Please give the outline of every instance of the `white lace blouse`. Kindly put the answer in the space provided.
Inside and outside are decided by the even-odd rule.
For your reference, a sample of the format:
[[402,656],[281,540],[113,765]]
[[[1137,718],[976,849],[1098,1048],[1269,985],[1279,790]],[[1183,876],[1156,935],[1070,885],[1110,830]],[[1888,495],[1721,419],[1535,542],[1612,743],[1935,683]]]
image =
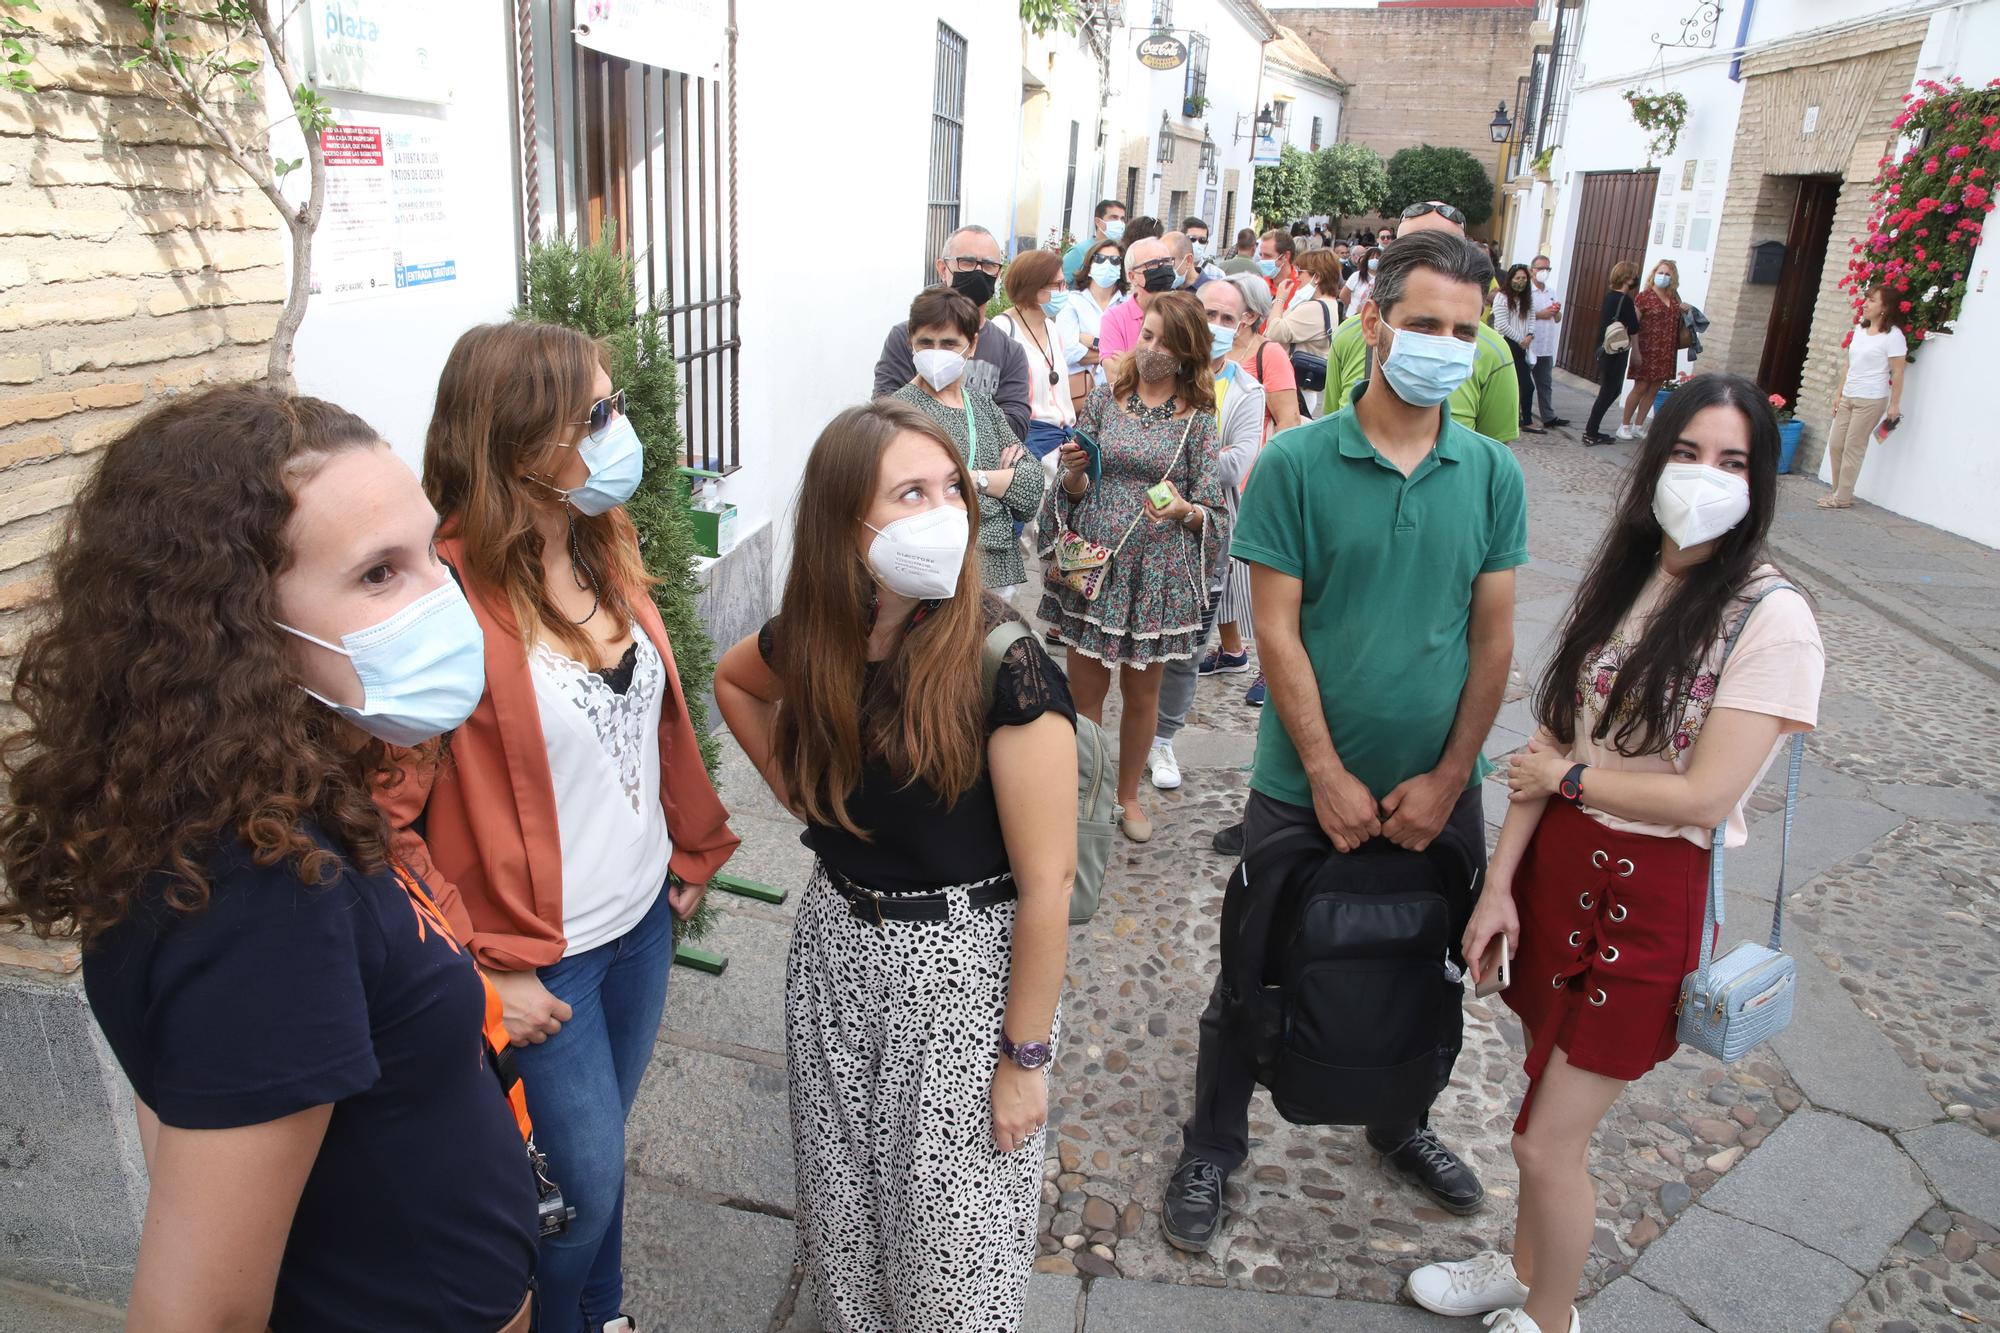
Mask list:
[[543,642],[534,644],[529,660],[553,782],[562,861],[565,957],[620,939],[644,917],[663,888],[672,846],[661,801],[661,767],[658,737],[667,673],[656,649],[643,631],[633,626],[635,662],[628,690],[619,695],[601,675]]

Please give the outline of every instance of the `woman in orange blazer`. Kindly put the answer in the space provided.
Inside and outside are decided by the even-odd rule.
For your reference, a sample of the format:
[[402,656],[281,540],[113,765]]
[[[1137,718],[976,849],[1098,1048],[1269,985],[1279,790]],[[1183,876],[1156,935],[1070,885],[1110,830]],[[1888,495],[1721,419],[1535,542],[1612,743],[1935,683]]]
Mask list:
[[624,1128],[661,1022],[672,956],[674,917],[686,918],[738,843],[705,770],[631,523],[621,508],[640,480],[643,453],[595,343],[575,331],[530,322],[475,327],[458,340],[443,371],[426,443],[425,488],[442,518],[438,552],[457,574],[485,635],[487,691],[470,719],[452,735],[451,761],[433,773],[413,773],[383,799],[400,831],[397,850],[437,891],[438,902],[500,993],[541,1145],[576,1216],[564,1232],[541,1240],[537,1280],[544,1333],[630,1333],[637,1325],[620,1310]]

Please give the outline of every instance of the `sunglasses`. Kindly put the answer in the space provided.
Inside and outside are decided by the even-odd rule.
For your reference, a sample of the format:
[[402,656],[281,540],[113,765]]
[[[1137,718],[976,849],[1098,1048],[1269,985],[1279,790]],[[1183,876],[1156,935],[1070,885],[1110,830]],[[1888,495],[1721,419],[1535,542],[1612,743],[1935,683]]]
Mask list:
[[1411,219],[1435,212],[1449,221],[1460,226],[1466,225],[1465,215],[1454,206],[1438,201],[1430,201],[1412,205],[1404,210],[1400,217],[1404,219]]
[[610,424],[614,417],[625,416],[627,400],[625,391],[621,389],[606,397],[598,400],[590,406],[587,422],[577,424],[587,424],[591,435],[599,434]]

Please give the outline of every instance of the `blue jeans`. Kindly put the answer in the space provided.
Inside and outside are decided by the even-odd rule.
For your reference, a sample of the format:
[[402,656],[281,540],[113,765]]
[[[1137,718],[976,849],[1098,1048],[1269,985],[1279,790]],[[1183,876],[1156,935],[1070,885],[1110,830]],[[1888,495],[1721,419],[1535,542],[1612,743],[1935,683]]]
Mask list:
[[540,1240],[537,1272],[542,1333],[593,1332],[619,1314],[622,1301],[622,1211],[626,1161],[625,1124],[649,1061],[663,1013],[673,952],[674,916],[664,887],[648,912],[627,935],[538,969],[544,987],[572,1007],[572,1018],[548,1041],[515,1051],[539,1147],[548,1155],[552,1175],[577,1214],[565,1233]]

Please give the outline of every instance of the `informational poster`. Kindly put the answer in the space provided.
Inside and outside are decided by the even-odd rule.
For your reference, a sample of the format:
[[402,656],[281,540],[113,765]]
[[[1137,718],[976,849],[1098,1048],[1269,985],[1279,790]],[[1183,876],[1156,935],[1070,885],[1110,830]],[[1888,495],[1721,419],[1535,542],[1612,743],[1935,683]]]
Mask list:
[[1690,212],[1690,206],[1684,203],[1676,206],[1674,218],[1671,243],[1674,248],[1685,248]]
[[726,0],[576,0],[574,38],[580,45],[614,56],[703,78],[721,77],[726,50]]
[[374,113],[368,122],[331,126],[321,134],[327,166],[326,210],[313,244],[313,293],[323,301],[344,302],[386,295],[400,289],[456,280],[455,259],[447,191],[449,167],[445,125],[428,118]]
[[1654,214],[1651,243],[1656,246],[1664,244],[1671,214],[1671,205],[1663,200],[1657,206]]
[[1698,180],[1701,185],[1712,185],[1717,181],[1719,172],[1719,159],[1703,159],[1701,164]]
[[1280,164],[1283,142],[1281,138],[1282,126],[1273,125],[1257,130],[1253,139],[1252,166],[1274,166]]
[[445,0],[310,0],[305,19],[310,37],[310,73],[315,86],[401,99],[441,103],[450,100],[447,53],[451,50],[453,22]]
[[1691,158],[1683,161],[1680,183],[1680,190],[1687,191],[1694,188],[1698,167],[1698,160]]

